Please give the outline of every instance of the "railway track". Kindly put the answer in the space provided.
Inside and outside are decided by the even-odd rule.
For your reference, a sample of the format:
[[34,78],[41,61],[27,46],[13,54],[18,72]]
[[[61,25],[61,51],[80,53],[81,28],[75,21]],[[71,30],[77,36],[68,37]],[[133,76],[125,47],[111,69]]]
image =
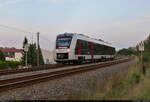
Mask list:
[[[7,75],[15,74],[29,72],[38,71],[43,70],[47,70],[59,68],[64,67],[72,66],[72,65],[65,65],[59,64],[55,64],[53,65],[49,65],[45,66],[35,67],[23,69],[19,69],[5,70],[0,70],[0,76]],[[78,65],[74,65],[73,66],[77,66]],[[83,63],[86,64],[88,63]]]
[[46,70],[52,69],[59,68],[67,66],[68,65],[55,64],[53,65],[43,66],[37,67],[39,68],[36,67],[23,69],[19,69],[5,70],[1,70],[0,72],[0,76],[7,75],[15,74],[22,73],[35,71]]
[[92,65],[88,65],[80,67],[71,68],[69,69],[65,69],[57,71],[45,73],[33,75],[26,76],[22,77],[12,78],[13,79],[0,80],[0,92],[1,92],[13,89],[27,86],[42,82],[55,79],[58,78],[64,77],[67,76],[76,74],[92,70],[101,68],[110,66],[122,63],[127,62],[133,59],[133,57],[131,58],[127,58],[114,61],[105,62],[101,63],[97,63],[93,65],[92,63]]

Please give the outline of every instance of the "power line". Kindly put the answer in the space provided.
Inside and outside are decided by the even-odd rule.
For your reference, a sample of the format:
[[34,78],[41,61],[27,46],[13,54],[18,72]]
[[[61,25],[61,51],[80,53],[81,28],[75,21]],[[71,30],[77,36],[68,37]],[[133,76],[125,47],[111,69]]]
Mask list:
[[[21,29],[9,26],[0,24],[0,27],[12,30],[24,33],[33,34],[37,34],[37,33],[23,30]],[[40,37],[44,39],[49,42],[53,43],[55,42],[53,42],[43,35],[40,34]],[[31,42],[33,43],[33,35],[31,39],[32,41]]]
[[[11,47],[17,46],[17,42],[13,41],[8,41],[10,42],[6,41],[1,42],[3,41],[1,41],[0,45],[2,45],[4,47],[8,47],[8,46]],[[7,46],[6,45],[7,43]]]
[[31,32],[30,32],[16,28],[4,25],[0,25],[0,27],[6,28],[12,30],[13,30],[24,33],[36,34],[37,33]]
[[46,40],[50,42],[53,42],[47,38],[43,35],[40,34],[40,38],[41,37]]
[[[26,31],[24,30],[12,27],[0,24],[0,27],[6,28],[12,30],[13,30],[24,33],[36,34],[38,33]],[[41,37],[48,41],[52,41],[50,40],[44,36],[40,34]]]
[[0,41],[0,45],[3,45],[1,46],[6,47],[5,44],[4,45],[2,41]]

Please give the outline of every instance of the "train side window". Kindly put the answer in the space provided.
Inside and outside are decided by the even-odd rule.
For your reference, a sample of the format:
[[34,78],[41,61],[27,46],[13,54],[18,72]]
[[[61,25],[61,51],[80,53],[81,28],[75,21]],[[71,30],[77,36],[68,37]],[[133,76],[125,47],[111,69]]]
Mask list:
[[107,53],[109,56],[110,52],[110,49],[107,45]]
[[79,40],[77,40],[75,50],[75,54],[78,54],[79,44]]
[[84,41],[84,48],[83,46],[84,50],[84,54],[87,55],[88,55],[88,50],[87,45],[88,47],[87,42],[88,41]]
[[90,55],[90,42],[86,42],[86,45],[87,55]]
[[84,44],[83,40],[80,40],[81,44],[81,54],[83,54],[84,50],[83,52],[84,48]]
[[82,47],[84,51],[86,47],[85,41],[82,41]]
[[105,46],[105,55],[107,55],[109,50],[108,51],[108,46]]
[[84,41],[84,47],[85,55],[88,55],[88,47],[87,49],[88,45],[87,41]]
[[107,53],[107,46],[103,45],[103,55],[106,55]]
[[90,52],[91,45],[89,41],[88,43],[88,48]]
[[94,44],[94,54],[97,55],[99,54],[99,44]]
[[98,49],[98,53],[99,55],[103,55],[103,49],[104,49],[103,45],[99,44]]

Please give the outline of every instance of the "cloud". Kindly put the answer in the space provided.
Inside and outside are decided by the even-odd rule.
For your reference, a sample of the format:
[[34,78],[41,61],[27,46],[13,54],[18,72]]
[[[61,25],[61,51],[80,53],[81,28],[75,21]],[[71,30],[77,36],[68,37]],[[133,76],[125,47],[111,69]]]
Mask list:
[[19,2],[23,0],[6,0],[4,1],[0,1],[0,7],[7,6],[11,4],[14,4]]
[[[71,21],[65,22],[61,28],[61,31],[73,32],[77,32],[82,33],[95,38],[100,38],[111,43],[116,46],[117,49],[124,48],[124,47],[126,48],[130,46],[134,46],[138,43],[146,38],[150,33],[150,28],[149,30],[150,22],[150,14],[144,14],[144,15],[132,18],[120,19],[115,20],[107,22],[108,21],[102,22],[95,22],[97,23],[90,22],[86,20],[80,19],[82,20],[74,18],[75,19],[71,19]],[[83,23],[80,23],[81,22]]]
[[46,1],[55,2],[61,2],[70,1],[68,0],[48,0]]
[[119,48],[127,47],[132,46],[134,46],[141,41],[145,39],[149,35],[150,31],[149,27],[150,25],[150,16],[148,15],[146,16],[145,14],[145,17],[141,17],[132,19],[116,21],[114,21],[108,24],[104,24],[102,28],[101,26],[101,31],[103,31],[105,35],[105,39],[106,37],[108,41],[110,41],[114,42],[115,45]]

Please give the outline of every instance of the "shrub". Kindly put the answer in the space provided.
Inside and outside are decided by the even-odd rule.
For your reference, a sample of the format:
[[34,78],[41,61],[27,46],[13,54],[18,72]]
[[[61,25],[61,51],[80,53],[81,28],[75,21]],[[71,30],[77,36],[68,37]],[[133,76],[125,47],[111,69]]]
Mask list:
[[147,52],[143,53],[142,61],[146,63],[150,61],[150,52]]
[[3,52],[2,53],[0,49],[0,60],[4,61],[5,59]]
[[10,67],[14,69],[18,67],[18,65],[22,64],[21,63],[17,61],[0,61],[0,70],[7,69],[9,68],[7,67]]
[[17,68],[19,64],[20,66],[21,63],[17,61],[6,61],[6,63],[7,63],[9,67],[13,68]]
[[7,64],[6,61],[0,61],[0,70],[5,69],[7,68]]

